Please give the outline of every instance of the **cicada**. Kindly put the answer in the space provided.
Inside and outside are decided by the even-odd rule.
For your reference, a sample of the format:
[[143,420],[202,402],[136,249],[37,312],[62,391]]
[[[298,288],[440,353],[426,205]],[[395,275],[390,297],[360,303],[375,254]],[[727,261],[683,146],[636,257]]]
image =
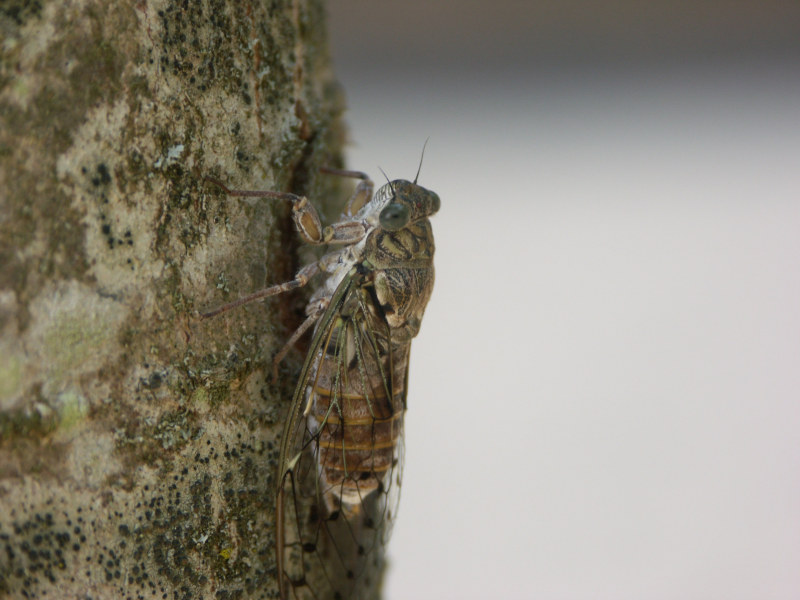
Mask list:
[[417,334],[434,285],[434,241],[429,218],[440,209],[439,195],[418,185],[416,181],[390,180],[373,194],[374,184],[365,173],[324,168],[324,172],[361,180],[337,222],[323,229],[315,207],[305,198],[286,193],[231,190],[211,179],[233,196],[277,198],[292,201],[294,222],[305,243],[338,247],[300,270],[294,280],[257,292],[202,316],[206,318],[248,302],[306,285],[316,274],[328,275],[306,306],[306,319],[275,358],[275,367],[301,335],[313,326],[313,336],[294,394],[281,441],[276,518],[276,555],[281,599],[369,599],[378,596],[385,551],[397,514],[403,465],[403,419],[407,404],[410,342]]

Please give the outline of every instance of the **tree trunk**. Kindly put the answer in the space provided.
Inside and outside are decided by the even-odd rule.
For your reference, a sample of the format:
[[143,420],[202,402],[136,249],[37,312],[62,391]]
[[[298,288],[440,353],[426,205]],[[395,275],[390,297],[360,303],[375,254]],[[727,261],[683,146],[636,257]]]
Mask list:
[[8,0],[0,6],[0,196],[0,547],[0,596],[50,598],[276,598],[274,504],[279,437],[303,349],[290,353],[276,385],[270,379],[272,357],[302,319],[304,293],[286,294],[201,322],[191,316],[290,277],[300,264],[290,206],[278,201],[232,199],[202,179],[211,175],[237,188],[281,190],[338,201],[337,182],[316,175],[320,164],[340,164],[342,100],[330,68],[322,0],[202,1],[136,0]]

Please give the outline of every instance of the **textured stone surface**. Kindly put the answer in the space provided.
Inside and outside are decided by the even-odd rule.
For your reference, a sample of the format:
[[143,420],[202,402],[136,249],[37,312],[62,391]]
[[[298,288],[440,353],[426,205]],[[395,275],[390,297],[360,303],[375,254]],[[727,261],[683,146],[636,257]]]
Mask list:
[[339,119],[343,104],[330,68],[321,1],[205,2],[53,1],[11,0],[0,6],[0,495],[0,596],[94,598],[277,597],[274,557],[274,481],[280,430],[301,352],[290,355],[277,385],[267,381],[272,356],[301,318],[302,294],[276,298],[200,323],[191,315],[292,276],[299,263],[289,207],[276,202],[232,200],[201,179],[208,174],[240,188],[286,190],[337,202],[337,183],[316,176],[318,165],[338,163],[343,136]]

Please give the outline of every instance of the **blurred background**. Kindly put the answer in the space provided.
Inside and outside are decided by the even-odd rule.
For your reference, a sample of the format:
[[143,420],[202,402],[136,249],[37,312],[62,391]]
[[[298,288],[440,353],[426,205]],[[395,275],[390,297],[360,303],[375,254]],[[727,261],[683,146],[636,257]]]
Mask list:
[[430,138],[419,182],[440,194],[443,209],[435,218],[437,283],[412,359],[402,508],[390,550],[387,600],[521,598],[564,600],[794,600],[800,596],[800,3],[793,1],[620,1],[330,0],[330,28],[337,72],[348,97],[351,138],[349,165],[382,180],[378,165],[392,178],[414,178],[425,138]]

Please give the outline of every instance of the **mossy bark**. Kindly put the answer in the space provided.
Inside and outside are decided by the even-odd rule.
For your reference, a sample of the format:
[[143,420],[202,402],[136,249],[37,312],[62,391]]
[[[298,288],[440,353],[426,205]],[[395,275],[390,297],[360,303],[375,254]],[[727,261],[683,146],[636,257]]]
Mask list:
[[302,319],[303,293],[285,295],[200,323],[191,315],[292,276],[300,263],[289,207],[278,202],[231,199],[202,180],[208,174],[239,188],[283,190],[338,202],[337,182],[316,176],[320,164],[340,164],[342,100],[330,67],[321,0],[202,1],[138,0],[7,0],[0,9],[0,451],[0,596],[50,598],[268,598],[277,596],[274,538],[275,471],[280,433],[302,351],[290,355],[276,385],[269,380],[272,356]]

